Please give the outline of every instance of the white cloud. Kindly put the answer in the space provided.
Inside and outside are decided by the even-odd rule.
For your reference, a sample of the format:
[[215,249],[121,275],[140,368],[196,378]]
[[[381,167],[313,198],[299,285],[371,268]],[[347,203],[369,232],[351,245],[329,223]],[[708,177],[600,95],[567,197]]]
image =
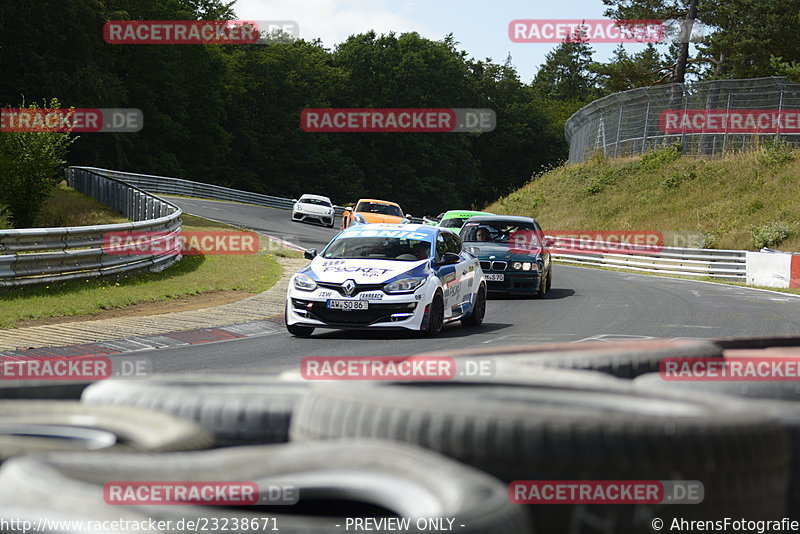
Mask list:
[[242,19],[259,20],[292,20],[298,23],[301,37],[309,41],[319,37],[327,48],[344,41],[349,35],[375,30],[379,34],[393,31],[397,33],[415,31],[426,37],[436,40],[443,38],[422,22],[408,15],[414,8],[413,2],[405,2],[397,12],[387,8],[384,0],[238,0],[234,6],[237,16]]

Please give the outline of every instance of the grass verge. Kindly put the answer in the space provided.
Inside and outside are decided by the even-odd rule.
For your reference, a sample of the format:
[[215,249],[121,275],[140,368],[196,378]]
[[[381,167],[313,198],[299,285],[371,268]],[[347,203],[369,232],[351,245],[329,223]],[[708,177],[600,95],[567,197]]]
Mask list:
[[484,208],[490,212],[536,217],[546,230],[631,230],[662,231],[666,238],[670,232],[687,232],[693,236],[687,247],[758,250],[763,246],[789,251],[800,251],[800,188],[800,151],[780,144],[753,147],[747,151],[713,159],[683,157],[677,147],[667,147],[647,153],[641,157],[606,159],[598,155],[581,164],[564,165],[535,176],[528,184]]
[[[79,280],[19,288],[0,289],[0,329],[12,328],[21,321],[40,318],[78,316],[99,314],[105,310],[121,308],[145,302],[156,302],[216,291],[240,290],[255,294],[267,290],[277,282],[282,271],[273,254],[263,250],[255,255],[221,256],[186,256],[176,264],[159,273],[130,274],[108,278]],[[231,226],[184,214],[184,229],[195,231],[236,230]]]

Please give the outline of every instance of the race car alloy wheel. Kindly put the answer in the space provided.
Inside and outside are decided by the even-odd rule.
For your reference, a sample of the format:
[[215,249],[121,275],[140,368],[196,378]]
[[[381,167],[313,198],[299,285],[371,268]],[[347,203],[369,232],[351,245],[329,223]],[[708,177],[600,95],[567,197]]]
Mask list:
[[480,326],[484,320],[486,309],[486,290],[485,285],[481,285],[477,294],[474,308],[471,315],[461,320],[463,326]]

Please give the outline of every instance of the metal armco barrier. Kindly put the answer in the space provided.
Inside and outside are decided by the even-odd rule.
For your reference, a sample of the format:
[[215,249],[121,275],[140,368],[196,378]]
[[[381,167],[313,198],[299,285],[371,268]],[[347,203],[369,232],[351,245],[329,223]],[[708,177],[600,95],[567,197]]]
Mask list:
[[66,172],[68,185],[121,213],[134,222],[117,224],[73,227],[0,230],[0,287],[19,286],[101,276],[139,270],[155,271],[164,269],[181,259],[177,249],[170,254],[146,255],[129,255],[109,254],[103,246],[106,234],[112,232],[157,232],[162,236],[178,236],[182,230],[181,211],[177,206],[119,180],[104,175],[97,169],[71,167]]
[[[170,195],[187,196],[207,199],[238,202],[265,206],[280,209],[291,210],[294,204],[292,199],[277,197],[209,184],[168,177],[130,173],[87,167],[80,168],[95,172],[107,177],[122,181],[150,193]],[[334,206],[336,216],[341,216],[344,208],[340,206]]]
[[621,247],[619,243],[596,241],[580,241],[578,247],[574,241],[566,241],[560,238],[555,238],[555,248],[570,249],[569,253],[553,253],[555,261],[576,265],[602,266],[654,273],[700,278],[713,278],[741,282],[745,282],[747,278],[746,263],[746,251],[734,250],[700,249],[673,247],[662,247],[657,251],[647,251],[646,247],[629,246],[635,250],[631,253],[613,252]]

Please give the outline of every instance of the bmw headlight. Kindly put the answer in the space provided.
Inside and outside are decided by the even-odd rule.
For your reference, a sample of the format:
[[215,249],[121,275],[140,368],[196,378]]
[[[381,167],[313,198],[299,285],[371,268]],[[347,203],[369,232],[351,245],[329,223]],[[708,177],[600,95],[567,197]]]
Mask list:
[[315,281],[310,277],[306,275],[301,273],[297,273],[294,278],[294,287],[299,290],[306,291],[312,291],[316,289],[317,285]]
[[383,291],[389,294],[408,293],[413,292],[426,282],[426,278],[418,277],[410,277],[392,282],[384,286]]
[[520,262],[514,262],[512,265],[513,269],[516,270],[521,270],[522,268],[522,263]]

